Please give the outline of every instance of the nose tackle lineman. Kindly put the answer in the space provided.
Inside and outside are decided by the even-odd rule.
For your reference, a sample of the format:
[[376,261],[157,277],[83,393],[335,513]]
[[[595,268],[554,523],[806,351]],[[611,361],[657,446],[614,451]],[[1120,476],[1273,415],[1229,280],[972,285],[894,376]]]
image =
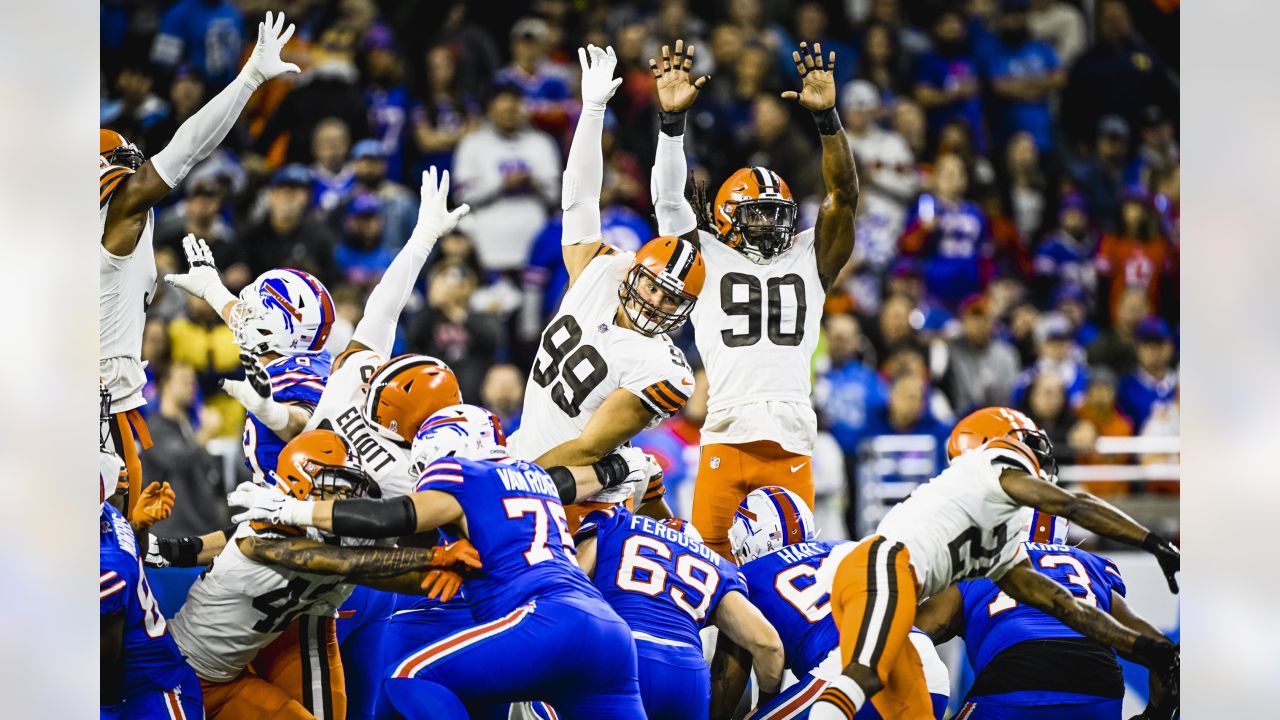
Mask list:
[[567,718],[645,718],[638,688],[634,645],[630,631],[577,566],[562,499],[643,477],[648,466],[641,452],[630,448],[631,461],[618,463],[614,454],[605,460],[619,471],[605,484],[597,480],[609,473],[602,468],[544,468],[508,457],[499,421],[491,412],[468,404],[440,410],[423,424],[413,446],[415,466],[423,468],[415,492],[409,497],[377,501],[304,502],[268,495],[268,490],[243,483],[229,501],[251,508],[237,517],[332,529],[357,537],[392,537],[441,528],[471,540],[484,562],[482,571],[468,575],[463,586],[475,623],[421,648],[395,663],[383,685],[386,699],[403,716],[453,718],[511,702],[544,700]]
[[131,516],[141,488],[141,466],[134,440],[149,448],[151,438],[138,409],[145,401],[141,394],[146,379],[140,357],[146,309],[154,295],[156,274],[152,243],[154,220],[152,208],[180,182],[195,164],[212,153],[233,126],[252,93],[265,81],[300,68],[280,60],[280,51],[294,33],[293,24],[284,29],[285,15],[266,12],[265,23],[259,23],[255,48],[237,78],[178,128],[168,146],[147,160],[135,146],[114,130],[100,129],[100,376],[112,397],[114,451],[124,460],[127,473],[126,514]]
[[813,113],[822,144],[822,171],[826,192],[813,229],[796,232],[797,205],[785,181],[767,167],[740,168],[722,183],[710,207],[694,209],[684,195],[687,171],[683,142],[685,115],[706,79],[689,80],[694,50],[676,42],[674,59],[664,45],[661,65],[650,59],[660,107],[660,130],[651,182],[659,233],[678,236],[698,246],[706,259],[708,295],[691,311],[696,343],[705,364],[709,386],[708,414],[701,433],[702,452],[694,490],[692,518],[709,545],[726,558],[731,557],[727,535],[737,505],[752,489],[777,484],[797,492],[807,504],[813,504],[812,454],[818,428],[810,399],[810,360],[818,343],[824,295],[852,254],[859,187],[853,156],[835,110],[834,52],[827,65],[818,45],[812,55],[804,42],[793,56],[803,89],[782,94]]
[[[680,411],[693,389],[693,376],[683,353],[665,334],[681,327],[694,307],[706,274],[701,255],[691,242],[670,236],[652,239],[634,254],[619,252],[602,242],[599,201],[603,170],[601,139],[606,103],[623,80],[612,78],[616,60],[612,49],[581,48],[583,109],[573,136],[563,180],[563,255],[570,284],[556,315],[544,331],[526,391],[522,426],[510,439],[511,454],[543,466],[592,464],[625,443],[642,430]],[[589,509],[626,499],[630,493],[625,489],[589,499],[600,502],[569,509],[571,530]],[[661,498],[657,473],[652,491],[644,493],[650,502]],[[664,503],[655,503],[660,509],[646,511],[669,515]]]
[[1148,550],[1156,557],[1174,593],[1180,561],[1179,549],[1106,503],[1084,492],[1068,492],[1056,486],[1056,463],[1047,435],[1021,412],[992,406],[975,412],[957,423],[946,446],[951,465],[890,510],[871,537],[834,548],[817,575],[819,584],[830,591],[833,617],[839,630],[843,671],[823,692],[809,715],[814,720],[848,719],[870,700],[884,716],[912,720],[932,718],[929,696],[914,646],[905,642],[916,616],[918,598],[935,596],[957,581],[987,577],[1012,599],[1045,612],[1084,635],[1129,654],[1173,684],[1178,676],[1178,647],[1162,636],[1133,630],[1031,567],[1022,538],[1035,510],[1071,521],[1100,535]]

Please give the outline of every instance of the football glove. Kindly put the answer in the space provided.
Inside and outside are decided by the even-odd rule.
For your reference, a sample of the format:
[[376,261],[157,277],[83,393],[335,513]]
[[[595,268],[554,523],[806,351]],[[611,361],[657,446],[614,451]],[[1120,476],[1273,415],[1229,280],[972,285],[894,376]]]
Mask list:
[[211,251],[206,242],[189,233],[182,240],[184,252],[189,266],[188,272],[180,274],[168,274],[163,278],[167,283],[203,300],[220,315],[227,304],[237,302],[237,298],[228,291],[223,285]]
[[436,569],[428,572],[421,583],[421,588],[426,591],[427,597],[448,603],[457,593],[463,584],[463,577],[458,571],[450,569]]
[[602,113],[608,100],[613,96],[624,79],[612,77],[617,61],[613,48],[608,46],[603,50],[593,45],[588,45],[587,48],[579,48],[578,53],[582,69],[581,90],[584,109],[597,111]]
[[426,242],[428,253],[436,240],[453,230],[460,218],[467,214],[471,208],[466,204],[461,204],[452,211],[448,211],[448,194],[450,183],[450,175],[448,170],[442,171],[437,182],[437,169],[432,165],[429,170],[422,173],[421,197],[417,222],[409,242]]
[[1154,533],[1148,533],[1142,544],[1143,549],[1155,556],[1166,579],[1172,593],[1179,593],[1179,588],[1175,575],[1180,569],[1180,550],[1170,541]]
[[311,526],[314,503],[307,501],[301,501],[284,494],[277,488],[260,485],[250,481],[242,482],[233,492],[228,494],[227,499],[229,505],[249,509],[232,517],[232,521],[237,524],[252,520],[258,520],[273,524],[297,526]]
[[586,501],[605,503],[618,503],[623,502],[632,496],[635,492],[637,485],[647,481],[650,471],[650,461],[645,452],[639,448],[627,446],[616,449],[611,455],[621,459],[626,464],[626,475],[621,481],[605,488],[586,498]]
[[169,517],[172,511],[176,496],[168,482],[163,483],[153,482],[142,490],[132,512],[131,522],[138,530],[145,530],[156,523]]
[[432,567],[448,568],[462,566],[458,569],[468,570],[481,568],[482,564],[478,553],[472,544],[466,538],[433,548],[433,555],[430,563]]
[[266,81],[286,73],[299,73],[300,69],[296,64],[283,62],[280,57],[281,49],[292,37],[296,29],[294,23],[284,28],[285,18],[283,12],[273,17],[273,13],[268,11],[265,16],[265,22],[259,23],[256,44],[252,53],[241,72],[241,78],[256,88]]
[[286,427],[289,421],[289,411],[287,406],[272,399],[270,379],[265,370],[251,353],[241,348],[240,355],[240,362],[245,371],[245,380],[222,380],[219,385],[226,393],[238,401],[251,414],[273,431],[279,431]]

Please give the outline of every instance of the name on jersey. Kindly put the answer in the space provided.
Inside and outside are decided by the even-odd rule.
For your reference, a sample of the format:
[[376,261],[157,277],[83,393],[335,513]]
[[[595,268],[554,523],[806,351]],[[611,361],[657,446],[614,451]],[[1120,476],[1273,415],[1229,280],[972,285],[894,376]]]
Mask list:
[[532,493],[538,493],[558,498],[560,494],[555,484],[547,474],[539,469],[532,469],[522,470],[506,467],[501,467],[496,470],[505,490]]
[[1033,542],[1023,543],[1028,550],[1037,550],[1045,552],[1060,552],[1070,550],[1072,547],[1064,544],[1039,543]]
[[820,556],[826,552],[825,548],[819,545],[811,543],[804,543],[800,544],[785,546],[776,551],[778,556],[790,563],[794,563],[807,559]]
[[719,556],[704,545],[693,540],[684,534],[647,516],[637,515],[632,515],[630,523],[632,529],[640,529],[645,533],[655,535],[684,548],[715,566],[719,564]]
[[374,472],[381,471],[396,460],[378,441],[366,425],[357,408],[349,407],[337,417],[336,425],[356,451],[364,465]]
[[126,518],[121,513],[110,513],[111,518],[118,544],[120,548],[135,558],[138,556],[135,537],[133,531]]

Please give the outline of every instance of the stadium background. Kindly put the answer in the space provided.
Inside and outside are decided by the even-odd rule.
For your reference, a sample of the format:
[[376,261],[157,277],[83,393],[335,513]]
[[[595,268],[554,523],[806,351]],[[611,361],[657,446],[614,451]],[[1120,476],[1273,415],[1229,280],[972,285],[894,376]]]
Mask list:
[[[616,47],[625,83],[609,107],[603,208],[608,242],[632,249],[653,233],[647,178],[657,131],[648,59],[678,36],[699,46],[697,72],[713,76],[692,112],[691,168],[713,188],[737,165],[766,164],[781,173],[802,203],[801,225],[811,224],[821,189],[817,144],[809,121],[776,98],[796,82],[788,54],[799,39],[816,39],[838,55],[839,100],[847,129],[876,125],[853,138],[863,189],[855,262],[826,305],[825,338],[814,361],[815,405],[825,431],[814,461],[823,538],[855,535],[879,507],[932,473],[951,422],[978,404],[1007,403],[1021,407],[1050,432],[1068,477],[1082,480],[1156,529],[1177,536],[1179,154],[1177,3],[1152,1],[788,2],[534,2],[523,8],[460,3],[184,1],[101,3],[101,124],[121,131],[149,154],[163,147],[180,122],[235,75],[251,39],[245,19],[282,8],[300,28],[286,55],[305,72],[258,92],[239,126],[157,214],[156,249],[161,273],[182,269],[179,238],[191,231],[210,241],[232,292],[269,267],[288,264],[315,272],[333,292],[341,319],[331,342],[345,345],[367,291],[412,228],[419,171],[430,163],[454,169],[454,198],[472,203],[473,213],[430,261],[420,293],[403,317],[396,349],[437,355],[457,369],[464,391],[514,425],[537,337],[564,285],[558,245],[559,174],[578,108],[573,48],[588,42]],[[157,446],[143,455],[148,480],[169,480],[179,494],[173,518],[154,528],[161,536],[207,532],[226,521],[223,493],[244,471],[239,446],[243,412],[216,388],[218,379],[239,375],[234,341],[207,308],[162,285],[149,313],[143,356],[149,363],[148,418]],[[939,189],[939,159],[949,154],[962,160],[970,217],[981,219],[972,273],[959,282],[945,273],[946,249],[920,227]],[[702,409],[696,397],[683,414],[636,440],[662,458],[677,512],[687,512]],[[1116,552],[1131,581],[1137,607],[1168,631],[1176,627],[1176,605],[1152,568]],[[1000,29],[1026,7],[1031,41],[1020,43]],[[496,125],[521,148],[513,155],[494,154]],[[687,328],[680,344],[696,356]]]

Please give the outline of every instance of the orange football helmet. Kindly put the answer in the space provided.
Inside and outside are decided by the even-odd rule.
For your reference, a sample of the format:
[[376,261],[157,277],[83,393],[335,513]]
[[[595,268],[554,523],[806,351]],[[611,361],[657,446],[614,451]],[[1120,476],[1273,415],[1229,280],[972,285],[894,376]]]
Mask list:
[[364,407],[364,416],[378,433],[408,448],[412,445],[416,432],[425,420],[443,408],[463,403],[456,376],[446,364],[436,358],[415,354],[405,354],[391,359],[375,372],[370,380]]
[[[706,280],[706,266],[699,249],[690,241],[678,237],[662,236],[649,241],[636,252],[633,264],[619,290],[619,297],[628,316],[638,332],[651,336],[676,330],[686,321]],[[653,302],[654,292],[653,287],[644,287],[646,282],[658,287],[666,297],[676,301],[676,309],[668,311],[661,308],[662,300]]]
[[350,496],[380,497],[381,493],[376,483],[361,468],[352,449],[342,437],[335,432],[318,429],[300,433],[280,450],[273,480],[281,490],[300,500],[306,500],[321,491],[328,493],[340,489],[348,490]]
[[1053,455],[1052,445],[1047,434],[1022,412],[1012,408],[992,406],[980,409],[968,415],[956,424],[947,442],[947,455],[949,460],[997,438],[1011,437],[1027,447],[1035,457],[1043,473],[1056,482],[1057,465]]
[[130,143],[124,136],[113,130],[100,128],[100,157],[110,165],[127,167],[132,170],[136,170],[145,160],[143,155],[134,144]]
[[713,219],[722,242],[759,264],[765,264],[790,249],[794,243],[798,207],[787,184],[774,172],[763,166],[738,169],[720,187],[715,197],[713,207]]

